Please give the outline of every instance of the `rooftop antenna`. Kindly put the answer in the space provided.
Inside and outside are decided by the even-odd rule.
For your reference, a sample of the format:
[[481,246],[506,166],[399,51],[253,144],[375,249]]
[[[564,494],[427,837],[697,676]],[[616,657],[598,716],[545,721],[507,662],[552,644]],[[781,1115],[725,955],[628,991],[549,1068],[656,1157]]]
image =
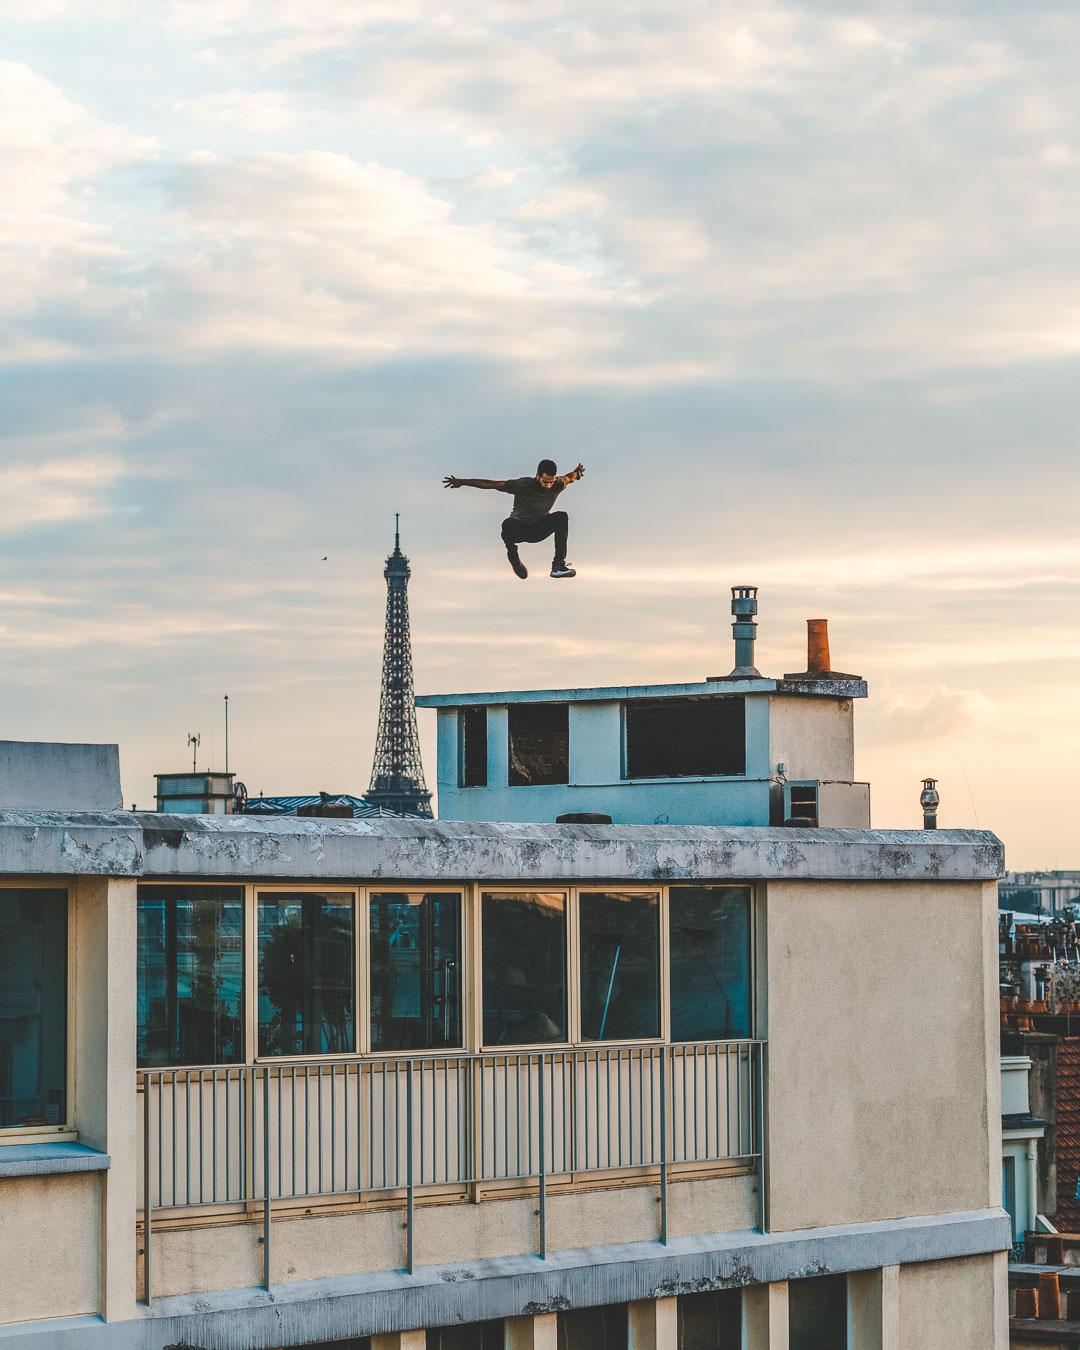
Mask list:
[[225,763],[224,770],[227,775],[229,771],[229,694],[224,694],[224,715],[225,747],[224,751],[225,757]]
[[400,551],[400,513],[395,513],[395,550]]
[[197,773],[197,755],[198,749],[201,743],[201,735],[197,732],[189,732],[187,739],[188,745],[192,746],[193,762],[193,773]]

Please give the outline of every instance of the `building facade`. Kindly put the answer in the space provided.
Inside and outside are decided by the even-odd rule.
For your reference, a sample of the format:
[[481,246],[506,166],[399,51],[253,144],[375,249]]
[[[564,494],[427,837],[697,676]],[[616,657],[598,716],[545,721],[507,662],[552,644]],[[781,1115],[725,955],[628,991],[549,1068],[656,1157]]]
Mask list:
[[0,931],[18,930],[18,961],[0,965],[0,1048],[0,1168],[0,1335],[9,1346],[279,1347],[345,1340],[373,1346],[710,1346],[770,1350],[1005,1347],[1008,1220],[1001,1208],[994,925],[1001,847],[991,834],[714,826],[589,826],[32,812],[0,813]]
[[731,674],[697,682],[637,686],[425,695],[416,700],[418,707],[437,709],[439,814],[442,819],[554,822],[563,816],[599,815],[624,824],[800,825],[866,829],[870,823],[870,786],[854,778],[854,702],[868,695],[862,678],[830,670],[826,621],[809,621],[807,670],[777,678],[763,678],[753,664],[755,622],[747,617],[746,606],[757,612],[756,587],[733,587],[736,664]]

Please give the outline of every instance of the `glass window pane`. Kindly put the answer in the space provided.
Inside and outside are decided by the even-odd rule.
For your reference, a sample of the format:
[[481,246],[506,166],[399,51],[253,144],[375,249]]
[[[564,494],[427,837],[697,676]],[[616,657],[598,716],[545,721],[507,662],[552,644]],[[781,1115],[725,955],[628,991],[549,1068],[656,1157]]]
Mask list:
[[239,886],[142,886],[138,889],[137,1052],[139,1066],[208,1065],[242,1062],[244,1055],[243,1026],[244,986],[244,889]]
[[565,1040],[567,1035],[566,1006],[566,898],[563,893],[488,893],[483,896],[483,1020],[485,1044],[521,1045]]
[[751,1035],[751,916],[750,891],[747,887],[703,886],[699,887],[673,887],[670,891],[670,952],[671,1038],[676,1041],[746,1038]]
[[263,1055],[295,1055],[352,1052],[355,1048],[354,1010],[354,932],[353,899],[349,894],[263,893],[258,898],[259,984],[259,1050]]
[[741,1350],[741,1293],[739,1289],[719,1291],[678,1296],[678,1350]]
[[847,1350],[846,1276],[841,1275],[791,1281],[789,1285],[789,1350]]
[[67,966],[67,892],[63,890],[16,888],[0,890],[0,1128],[63,1125],[66,1118]]
[[449,1048],[461,1046],[460,988],[461,984],[461,900],[458,894],[432,893],[379,893],[370,898],[371,1023],[372,1047],[376,1051]]
[[617,1040],[659,1036],[660,1028],[659,1001],[659,895],[653,894],[583,892],[580,897],[581,988],[582,1037],[586,1040]]

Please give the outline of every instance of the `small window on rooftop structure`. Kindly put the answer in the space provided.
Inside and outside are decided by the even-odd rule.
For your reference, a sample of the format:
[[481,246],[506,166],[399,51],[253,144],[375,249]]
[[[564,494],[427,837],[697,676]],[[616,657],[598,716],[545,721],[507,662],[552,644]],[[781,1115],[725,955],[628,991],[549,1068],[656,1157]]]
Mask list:
[[460,768],[460,787],[486,787],[488,782],[487,763],[487,709],[483,707],[470,707],[459,710],[459,739],[461,759]]
[[511,704],[508,709],[508,784],[514,786],[563,784],[568,783],[569,755],[568,707],[564,704]]
[[626,778],[644,778],[715,776],[745,774],[745,701],[741,697],[721,696],[706,698],[633,700],[625,703],[626,749]]

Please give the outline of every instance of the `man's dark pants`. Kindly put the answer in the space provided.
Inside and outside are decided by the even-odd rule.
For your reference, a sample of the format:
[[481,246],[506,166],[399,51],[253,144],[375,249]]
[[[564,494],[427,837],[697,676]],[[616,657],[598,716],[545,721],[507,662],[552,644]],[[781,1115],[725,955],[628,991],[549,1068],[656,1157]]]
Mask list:
[[508,549],[522,543],[536,543],[554,535],[554,564],[564,564],[566,559],[568,532],[568,517],[565,511],[555,511],[532,522],[509,517],[502,522],[502,538]]

